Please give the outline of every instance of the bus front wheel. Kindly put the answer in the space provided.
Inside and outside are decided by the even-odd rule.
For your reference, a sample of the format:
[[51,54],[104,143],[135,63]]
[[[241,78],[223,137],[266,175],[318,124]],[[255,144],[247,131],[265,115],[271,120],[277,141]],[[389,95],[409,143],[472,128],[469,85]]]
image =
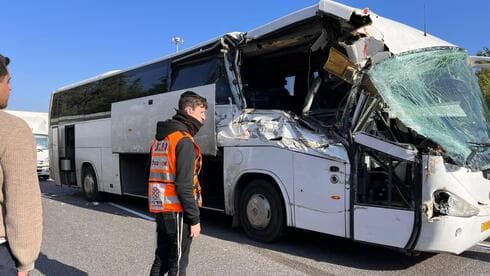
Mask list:
[[85,196],[89,201],[96,201],[100,200],[100,193],[98,190],[97,179],[94,171],[92,167],[90,166],[86,166],[83,168],[82,175],[82,189]]
[[241,194],[240,198],[239,213],[242,226],[247,236],[257,241],[264,242],[273,242],[279,239],[283,234],[285,227],[285,217],[280,194],[268,181],[260,179],[252,181],[246,186]]

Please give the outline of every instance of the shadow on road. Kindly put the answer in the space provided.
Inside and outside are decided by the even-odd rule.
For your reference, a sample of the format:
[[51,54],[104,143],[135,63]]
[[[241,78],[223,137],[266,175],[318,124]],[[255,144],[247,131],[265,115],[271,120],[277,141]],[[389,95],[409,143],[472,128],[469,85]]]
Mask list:
[[471,259],[485,262],[490,263],[490,253],[489,251],[485,252],[482,252],[469,250],[464,252],[459,256]]
[[[351,241],[350,240],[313,232],[297,230],[291,230],[285,238],[277,243],[261,243],[250,240],[239,228],[231,229],[231,217],[227,216],[222,213],[202,210],[202,234],[220,239],[249,245],[256,252],[281,263],[290,264],[292,260],[278,254],[271,256],[271,252],[264,249],[312,259],[321,262],[368,270],[387,271],[394,271],[403,270],[415,265],[433,256],[433,254],[423,253],[418,256],[408,256],[401,252],[379,246],[370,245]],[[80,189],[63,186],[62,188],[53,182],[42,182],[41,187],[44,197],[64,203],[121,216],[130,217],[137,217],[137,216],[114,207],[104,202],[94,205],[86,201]],[[128,207],[151,216],[146,210],[147,204],[145,199],[107,195],[106,200]],[[488,261],[488,256],[481,255],[477,252],[467,252],[465,257]],[[303,270],[311,272],[310,274],[316,274],[314,267],[304,267]],[[309,266],[298,262],[297,266]]]
[[[202,230],[204,235],[208,235],[216,238],[249,245],[258,253],[273,259],[276,261],[284,264],[291,263],[291,259],[287,259],[279,254],[272,256],[264,248],[270,250],[311,259],[316,261],[328,263],[366,270],[385,271],[394,271],[406,269],[432,257],[434,254],[423,253],[418,256],[409,256],[404,253],[383,247],[354,242],[350,240],[313,232],[300,230],[290,230],[288,234],[280,241],[276,243],[262,243],[253,241],[248,238],[240,228],[230,229],[231,219],[223,214],[206,211],[202,211]],[[315,268],[304,267],[303,271],[308,271],[312,274],[315,274]],[[297,262],[297,266],[309,266],[306,264]]]
[[41,252],[36,262],[35,266],[38,271],[45,275],[66,275],[81,276],[85,276],[89,274],[76,268],[62,263],[56,260],[51,259]]
[[[140,218],[140,217],[109,205],[108,202],[124,205],[139,212],[146,213],[146,199],[108,194],[103,194],[103,199],[99,202],[90,202],[86,200],[81,189],[77,187],[61,186],[52,181],[41,181],[40,185],[43,198],[47,198],[59,202],[63,204],[67,204],[100,212],[104,212],[119,216]],[[152,216],[149,213],[148,216]]]

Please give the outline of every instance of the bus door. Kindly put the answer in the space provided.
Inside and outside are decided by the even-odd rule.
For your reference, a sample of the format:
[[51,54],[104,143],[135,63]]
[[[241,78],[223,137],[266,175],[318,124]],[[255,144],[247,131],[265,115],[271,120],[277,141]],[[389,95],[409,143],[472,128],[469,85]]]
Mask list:
[[354,188],[351,218],[351,224],[353,228],[353,239],[360,241],[410,249],[418,231],[415,226],[419,224],[415,209],[415,202],[418,180],[420,175],[417,171],[419,167],[415,163],[417,151],[369,134],[358,132],[353,136],[358,150],[356,156],[357,162],[353,167],[357,174],[357,183]]
[[60,153],[59,151],[60,161],[59,165],[60,171],[60,184],[71,185],[76,185],[76,178],[75,155],[75,129],[74,125],[64,126],[64,132],[62,132],[61,138],[64,143],[64,147],[60,147]]
[[334,235],[344,237],[346,237],[345,220],[346,182],[346,166],[344,162],[340,162],[299,153],[295,153],[294,158],[294,187],[295,215],[296,227]]
[[60,177],[59,172],[59,166],[58,162],[54,162],[55,160],[59,160],[59,148],[60,146],[58,142],[59,134],[58,127],[52,127],[50,131],[49,140],[49,150],[50,170],[50,174],[51,178],[57,181],[59,181]]

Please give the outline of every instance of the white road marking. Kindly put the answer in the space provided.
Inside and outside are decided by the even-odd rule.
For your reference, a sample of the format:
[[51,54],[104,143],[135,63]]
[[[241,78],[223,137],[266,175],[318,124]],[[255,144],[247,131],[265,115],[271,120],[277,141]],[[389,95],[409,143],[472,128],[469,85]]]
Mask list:
[[482,243],[477,243],[477,247],[478,246],[482,247],[486,249],[490,249],[490,244],[488,243],[480,242]]
[[153,221],[155,220],[154,218],[141,213],[123,206],[110,202],[108,202],[108,204],[114,207],[118,208],[127,212],[138,216],[147,220]]
[[205,209],[213,211],[220,212],[224,213],[225,212],[224,210],[210,207],[203,206],[202,208],[201,206],[201,209]]

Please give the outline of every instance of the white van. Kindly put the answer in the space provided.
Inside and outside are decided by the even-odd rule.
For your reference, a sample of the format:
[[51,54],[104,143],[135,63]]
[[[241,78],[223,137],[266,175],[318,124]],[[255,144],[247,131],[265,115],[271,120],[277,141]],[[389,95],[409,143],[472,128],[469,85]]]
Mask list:
[[40,178],[44,180],[48,179],[50,175],[49,170],[48,131],[48,113],[42,112],[16,111],[12,110],[5,110],[5,111],[22,119],[27,122],[33,133],[34,137],[36,141],[37,153],[37,173]]

